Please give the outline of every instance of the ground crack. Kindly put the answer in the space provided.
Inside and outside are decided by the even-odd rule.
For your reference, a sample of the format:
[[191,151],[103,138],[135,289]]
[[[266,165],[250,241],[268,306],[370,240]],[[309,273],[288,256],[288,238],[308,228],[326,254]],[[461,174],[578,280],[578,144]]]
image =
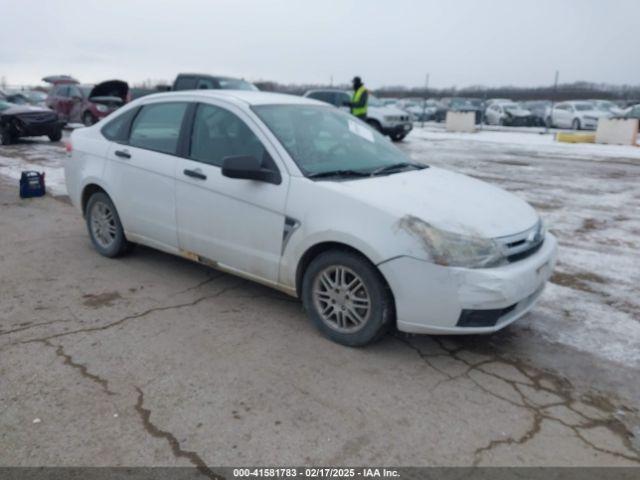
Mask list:
[[188,302],[160,307],[155,307],[136,314],[126,316],[120,319],[110,323],[96,327],[89,327],[60,333],[41,338],[25,340],[16,343],[18,344],[43,343],[53,339],[81,333],[89,333],[99,331],[103,331],[120,325],[130,320],[141,318],[153,313],[163,311],[178,309],[194,306],[206,300],[220,296],[229,291],[239,287],[243,283],[241,282],[233,286],[224,288],[213,294],[200,297],[195,300]]
[[115,393],[109,389],[108,382],[107,380],[97,375],[90,373],[86,365],[74,362],[72,356],[66,353],[62,345],[55,346],[47,340],[40,341],[47,346],[55,349],[56,355],[62,358],[64,364],[78,370],[82,376],[100,385],[103,391],[109,395],[115,395]]
[[[395,338],[417,353],[428,366],[446,377],[437,383],[436,387],[443,383],[462,378],[467,379],[487,394],[516,407],[524,409],[533,415],[532,426],[520,437],[491,440],[487,445],[474,450],[474,466],[479,464],[482,454],[500,445],[522,445],[533,439],[541,430],[542,421],[547,420],[556,422],[571,430],[575,437],[594,450],[640,464],[640,455],[631,442],[633,435],[623,422],[612,416],[612,413],[592,405],[607,415],[606,419],[591,418],[574,407],[575,400],[572,395],[570,385],[568,381],[551,373],[525,366],[521,361],[510,359],[495,353],[490,359],[473,363],[458,355],[462,351],[469,350],[462,346],[448,348],[441,338],[436,337],[432,338],[445,353],[428,354],[412,343],[409,338],[395,335]],[[597,446],[583,435],[584,431],[598,427],[604,427],[621,440],[628,451],[636,453],[636,455],[629,455]],[[491,391],[470,375],[475,370],[504,382],[511,386],[520,398],[519,402]],[[494,362],[512,366],[530,382],[514,380],[489,371],[481,367]],[[465,364],[468,368],[463,372],[455,375],[435,366],[431,360],[437,357],[449,357]],[[583,419],[584,423],[573,425],[544,411],[551,406],[563,406]],[[560,402],[539,405],[529,399],[522,390],[522,386],[551,394],[560,398]],[[542,385],[545,380],[551,387]]]
[[157,426],[151,422],[151,410],[144,408],[144,394],[142,390],[136,386],[138,394],[137,402],[135,408],[141,418],[145,430],[152,436],[156,438],[161,438],[167,440],[171,448],[173,455],[178,458],[185,458],[191,462],[202,474],[213,480],[225,480],[224,477],[217,474],[210,469],[203,460],[196,452],[184,450],[181,446],[175,435],[168,431],[162,430]]

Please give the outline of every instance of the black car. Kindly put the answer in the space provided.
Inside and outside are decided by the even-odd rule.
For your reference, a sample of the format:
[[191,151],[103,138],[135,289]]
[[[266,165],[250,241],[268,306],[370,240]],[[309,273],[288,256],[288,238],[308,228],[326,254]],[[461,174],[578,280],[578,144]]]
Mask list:
[[256,86],[251,83],[244,80],[230,77],[219,76],[215,76],[204,74],[180,73],[176,78],[173,85],[172,90],[176,91],[181,90],[212,89],[250,90],[259,90]]
[[0,144],[7,145],[13,142],[20,137],[40,136],[47,135],[51,141],[59,141],[62,137],[62,125],[56,113],[48,109],[32,106],[13,104],[0,99]]

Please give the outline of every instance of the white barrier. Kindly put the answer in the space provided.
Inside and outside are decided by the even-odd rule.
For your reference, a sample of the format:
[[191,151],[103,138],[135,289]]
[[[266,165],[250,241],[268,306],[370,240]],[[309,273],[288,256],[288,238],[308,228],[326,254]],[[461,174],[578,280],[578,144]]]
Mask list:
[[639,123],[638,119],[604,119],[599,119],[596,134],[595,142],[601,144],[636,145],[638,133]]
[[448,111],[446,115],[446,130],[449,132],[475,132],[476,129],[475,124],[475,112],[458,112]]

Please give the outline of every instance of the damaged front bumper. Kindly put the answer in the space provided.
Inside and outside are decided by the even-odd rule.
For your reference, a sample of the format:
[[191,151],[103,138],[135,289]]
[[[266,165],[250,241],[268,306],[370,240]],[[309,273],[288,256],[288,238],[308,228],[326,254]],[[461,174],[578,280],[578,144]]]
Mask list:
[[557,241],[553,235],[547,234],[541,248],[533,255],[501,267],[478,269],[442,266],[409,257],[400,257],[381,263],[378,267],[388,282],[395,299],[398,330],[410,333],[431,334],[474,334],[491,333],[501,329],[518,319],[531,309],[540,295],[555,266],[557,251]]

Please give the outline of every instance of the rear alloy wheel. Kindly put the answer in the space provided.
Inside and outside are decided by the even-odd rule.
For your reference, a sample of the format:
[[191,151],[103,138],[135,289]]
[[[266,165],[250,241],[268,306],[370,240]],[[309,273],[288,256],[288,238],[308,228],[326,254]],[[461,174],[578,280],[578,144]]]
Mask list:
[[85,112],[82,119],[83,120],[83,124],[88,127],[94,125],[97,121],[96,117],[90,112]]
[[303,304],[315,326],[332,340],[347,346],[363,346],[377,340],[386,332],[392,321],[394,311],[391,293],[377,269],[365,258],[355,253],[339,250],[332,250],[321,254],[312,261],[304,275],[302,289]]
[[131,245],[125,238],[124,231],[117,212],[109,196],[102,192],[98,192],[93,194],[89,200],[86,209],[86,222],[90,237],[94,246],[99,253],[107,257],[115,257],[124,254],[130,249]]
[[580,120],[576,118],[576,119],[573,120],[572,125],[572,129],[575,130],[580,130],[581,128]]

